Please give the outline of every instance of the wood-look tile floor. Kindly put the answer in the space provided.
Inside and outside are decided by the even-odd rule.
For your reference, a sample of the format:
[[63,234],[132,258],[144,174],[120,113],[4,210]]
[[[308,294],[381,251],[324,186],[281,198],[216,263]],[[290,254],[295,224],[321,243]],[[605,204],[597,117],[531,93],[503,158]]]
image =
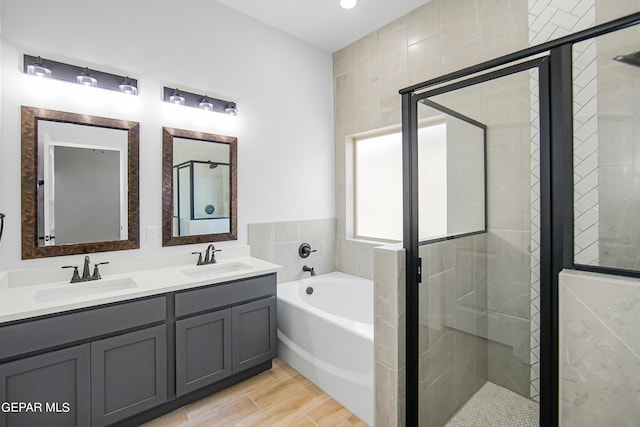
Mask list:
[[235,385],[171,412],[144,425],[143,427],[222,427],[226,426],[247,427],[290,427],[366,427],[366,424],[292,368],[278,359],[273,359],[273,368]]

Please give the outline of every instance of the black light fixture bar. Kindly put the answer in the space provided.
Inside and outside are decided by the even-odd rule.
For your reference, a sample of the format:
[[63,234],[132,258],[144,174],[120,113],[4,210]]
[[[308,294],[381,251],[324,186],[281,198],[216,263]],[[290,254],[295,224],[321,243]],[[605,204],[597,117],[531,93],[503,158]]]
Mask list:
[[[23,71],[29,75],[28,66],[37,64],[49,69],[51,72],[50,78],[73,83],[78,84],[77,75],[87,74],[96,79],[97,81],[94,87],[121,92],[125,92],[125,88],[120,87],[124,84],[128,85],[126,93],[137,95],[138,89],[138,81],[130,77],[117,75],[96,70],[85,67],[68,64],[25,54],[24,57],[24,66]],[[130,89],[135,87],[135,90]]]
[[[181,90],[182,89],[174,88],[164,87],[164,101],[170,103],[178,103],[176,102],[172,102],[170,98],[173,96],[178,96],[184,98],[184,103],[179,104],[185,106],[232,115],[236,115],[237,111],[236,103],[235,102],[223,100],[205,95],[201,95]],[[205,109],[201,104],[207,104]]]

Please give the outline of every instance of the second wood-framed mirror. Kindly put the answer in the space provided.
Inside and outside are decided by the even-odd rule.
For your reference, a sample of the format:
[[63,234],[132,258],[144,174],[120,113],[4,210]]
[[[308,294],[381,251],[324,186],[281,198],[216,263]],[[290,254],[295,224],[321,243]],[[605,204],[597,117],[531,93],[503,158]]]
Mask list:
[[237,138],[229,136],[163,127],[163,156],[162,179],[163,183],[162,220],[162,238],[163,246],[168,246],[233,240],[237,240]]

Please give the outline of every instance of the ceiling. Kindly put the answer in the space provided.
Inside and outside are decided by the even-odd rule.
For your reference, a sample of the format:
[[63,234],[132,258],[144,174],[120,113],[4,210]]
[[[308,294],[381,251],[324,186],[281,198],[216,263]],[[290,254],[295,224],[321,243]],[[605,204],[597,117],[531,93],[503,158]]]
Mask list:
[[339,0],[217,0],[219,3],[305,41],[329,52],[335,52],[424,4],[430,0],[360,0],[355,8],[348,10],[342,9],[339,4]]

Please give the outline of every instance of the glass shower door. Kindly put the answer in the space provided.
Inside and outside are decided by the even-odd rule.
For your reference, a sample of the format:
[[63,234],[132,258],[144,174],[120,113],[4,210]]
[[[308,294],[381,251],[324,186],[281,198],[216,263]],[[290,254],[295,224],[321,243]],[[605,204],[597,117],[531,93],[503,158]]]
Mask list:
[[538,84],[541,59],[415,95],[415,113],[418,166],[413,178],[417,184],[418,206],[417,252],[421,262],[421,282],[418,286],[418,418],[420,426],[517,425],[538,426],[539,354],[539,245],[540,241],[539,168],[540,124]]

